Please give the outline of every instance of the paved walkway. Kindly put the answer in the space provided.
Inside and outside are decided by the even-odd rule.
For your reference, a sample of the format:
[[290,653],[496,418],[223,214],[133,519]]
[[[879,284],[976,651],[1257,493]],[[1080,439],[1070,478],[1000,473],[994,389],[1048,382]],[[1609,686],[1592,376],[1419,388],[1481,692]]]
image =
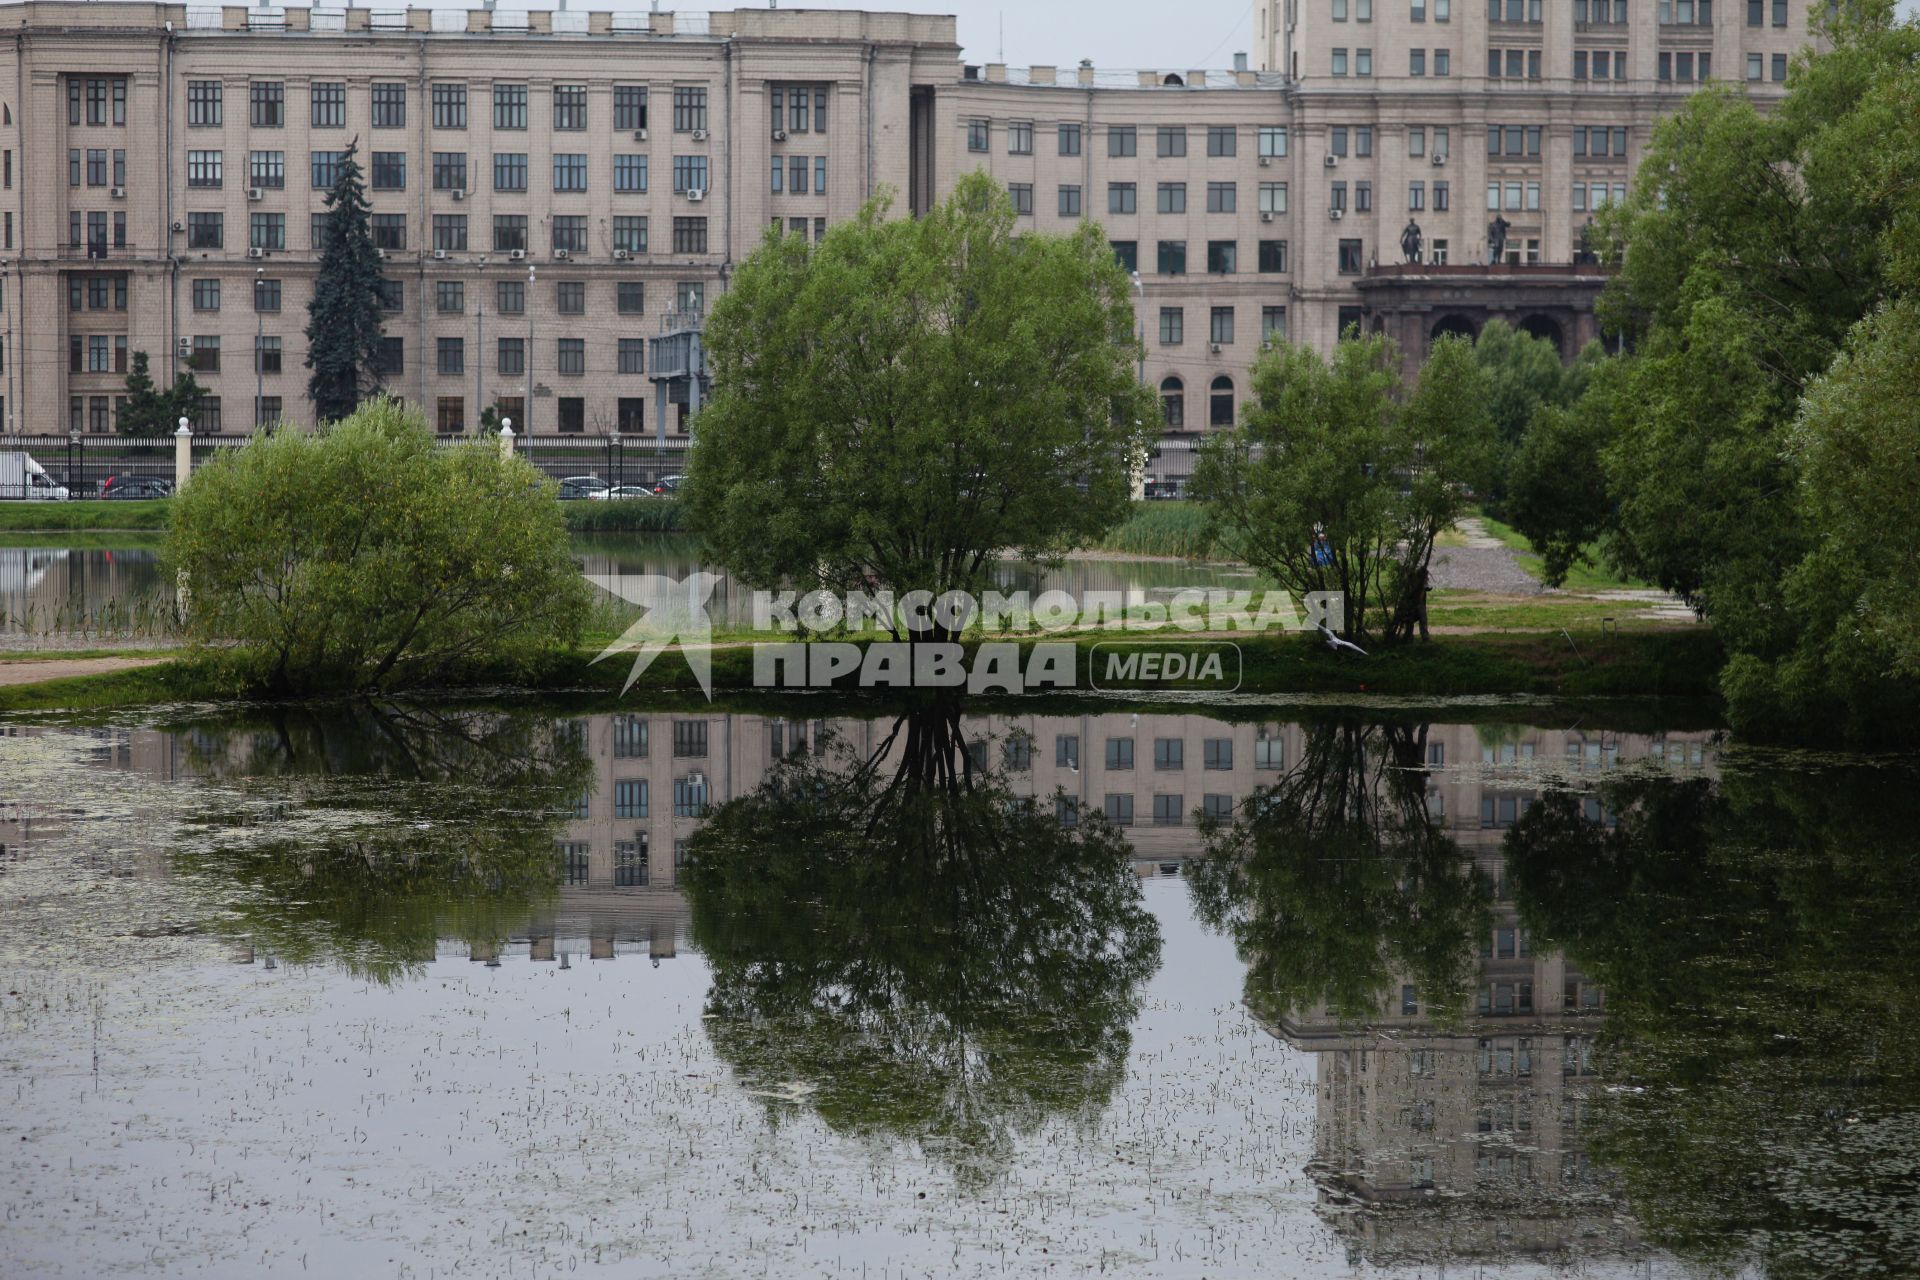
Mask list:
[[0,659],[0,686],[14,686],[85,675],[104,674],[153,665],[167,660],[159,658],[124,658],[104,657],[82,659],[8,660]]
[[1463,517],[1456,527],[1467,545],[1438,548],[1431,563],[1432,583],[1435,588],[1474,591],[1512,595],[1533,595],[1543,593],[1543,585],[1519,565],[1512,550],[1491,535],[1478,517]]

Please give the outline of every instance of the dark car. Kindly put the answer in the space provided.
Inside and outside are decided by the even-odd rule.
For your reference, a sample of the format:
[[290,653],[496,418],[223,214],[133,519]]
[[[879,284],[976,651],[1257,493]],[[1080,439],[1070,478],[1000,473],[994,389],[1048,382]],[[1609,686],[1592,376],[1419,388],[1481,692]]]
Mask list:
[[576,476],[560,479],[558,497],[562,500],[574,500],[596,498],[602,495],[610,486],[606,481],[594,476]]
[[678,488],[685,479],[683,475],[676,474],[663,477],[656,484],[653,489],[654,496],[670,497],[675,495]]
[[168,498],[172,496],[173,488],[171,481],[159,477],[130,475],[114,475],[102,483],[99,495],[102,500],[142,500]]

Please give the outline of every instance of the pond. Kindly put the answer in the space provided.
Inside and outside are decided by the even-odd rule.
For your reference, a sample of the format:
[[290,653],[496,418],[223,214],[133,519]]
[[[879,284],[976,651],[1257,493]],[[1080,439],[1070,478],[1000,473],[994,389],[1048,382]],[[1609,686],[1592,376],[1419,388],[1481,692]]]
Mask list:
[[1511,708],[1505,724],[1248,706],[1223,714],[1111,704],[928,706],[903,714],[806,701],[751,710],[418,703],[0,726],[0,1065],[8,1100],[0,1121],[0,1274],[826,1276],[1683,1275],[1705,1268],[1784,1276],[1909,1274],[1920,1247],[1919,789],[1912,761],[1758,754],[1633,708],[1632,732]]
[[[161,570],[159,536],[136,534],[93,534],[82,544],[69,535],[10,535],[0,547],[0,648],[83,642],[90,639],[166,640],[172,635],[166,617],[174,595]],[[1079,599],[1094,591],[1117,592],[1137,600],[1165,600],[1181,589],[1253,589],[1257,580],[1249,569],[1230,565],[1188,565],[1177,561],[1114,557],[1075,557],[1056,569],[1035,571],[1015,562],[1004,563],[995,575],[1005,590],[1069,590]],[[699,540],[688,536],[581,534],[572,540],[585,572],[596,575],[659,575],[681,578],[704,566]],[[752,621],[751,593],[727,580],[716,592],[711,607],[717,626],[745,627]]]

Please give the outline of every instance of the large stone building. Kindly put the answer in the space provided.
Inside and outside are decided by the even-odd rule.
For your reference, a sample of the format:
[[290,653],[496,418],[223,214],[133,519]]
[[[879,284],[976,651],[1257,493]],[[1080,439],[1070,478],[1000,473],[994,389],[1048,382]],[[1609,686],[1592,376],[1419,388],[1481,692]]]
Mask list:
[[[1808,0],[1657,0],[1376,0],[1264,0],[1255,13],[1260,69],[1111,71],[965,65],[951,17],[750,8],[709,14],[261,8],[37,1],[1,6],[16,47],[0,74],[5,431],[111,431],[133,353],[148,352],[156,381],[192,366],[209,391],[197,428],[237,433],[282,416],[306,422],[305,318],[331,166],[357,140],[391,284],[389,384],[445,430],[472,430],[489,405],[536,431],[681,436],[698,383],[650,364],[648,340],[693,323],[771,224],[814,237],[887,187],[902,215],[924,209],[966,171],[988,169],[1039,229],[1096,217],[1137,272],[1145,377],[1162,390],[1170,434],[1232,421],[1261,343],[1276,336],[1326,346],[1349,323],[1391,332],[1416,361],[1432,335],[1504,316],[1573,350],[1591,336],[1599,267],[1581,261],[1581,229],[1595,206],[1624,195],[1655,120],[1706,77],[1743,79],[1758,97],[1778,95],[1790,53],[1808,38]],[[1490,266],[1489,224],[1498,217],[1507,239]],[[1401,246],[1410,219],[1421,231],[1417,262]]]

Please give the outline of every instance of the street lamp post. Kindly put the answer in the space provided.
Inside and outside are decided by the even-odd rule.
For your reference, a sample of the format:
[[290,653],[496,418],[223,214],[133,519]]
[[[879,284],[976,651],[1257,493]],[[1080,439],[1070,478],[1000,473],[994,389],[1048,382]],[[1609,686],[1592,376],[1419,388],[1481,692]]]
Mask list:
[[530,264],[528,268],[528,284],[525,305],[527,316],[527,338],[524,362],[526,377],[526,396],[522,408],[522,434],[531,437],[533,426],[532,410],[535,391],[535,349],[534,319],[536,268]]
[[475,383],[475,400],[473,408],[476,423],[480,422],[485,409],[483,385],[484,355],[484,293],[486,256],[482,255],[477,260],[480,289],[476,290],[476,347],[474,353]]

